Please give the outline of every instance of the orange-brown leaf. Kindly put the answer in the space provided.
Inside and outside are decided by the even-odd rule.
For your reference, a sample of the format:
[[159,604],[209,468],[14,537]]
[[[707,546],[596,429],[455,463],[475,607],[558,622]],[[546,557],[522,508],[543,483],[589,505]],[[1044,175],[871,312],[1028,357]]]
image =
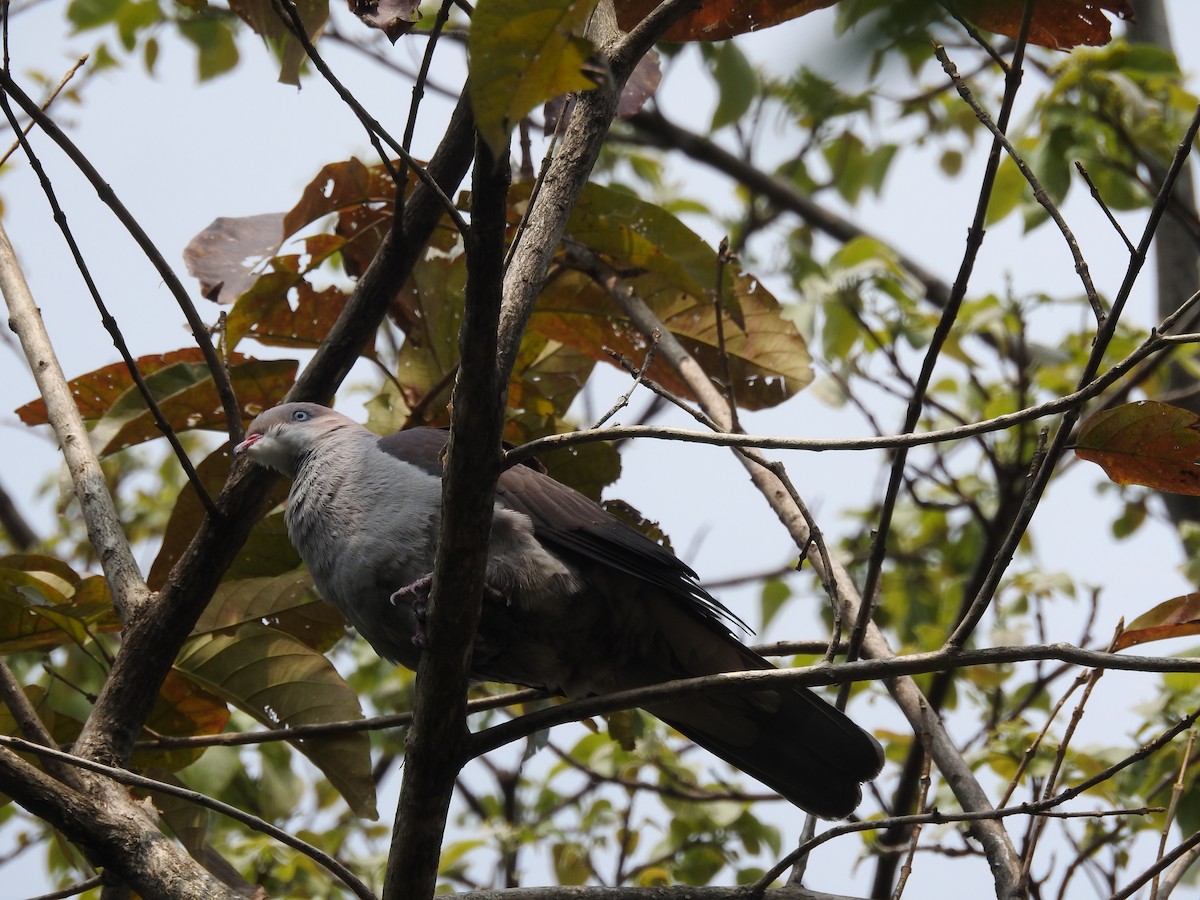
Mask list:
[[[1101,46],[1111,41],[1111,24],[1106,11],[1123,19],[1133,19],[1134,12],[1131,0],[1037,0],[1033,7],[1029,38],[1030,43],[1054,49],[1067,50],[1077,46]],[[1018,37],[1026,0],[957,0],[955,7],[964,18],[986,30],[1014,38]]]
[[1139,644],[1157,640],[1200,634],[1200,593],[1195,592],[1173,598],[1158,605],[1130,622],[1115,642],[1114,649],[1119,650]]
[[[725,40],[739,34],[760,30],[832,5],[837,0],[760,0],[750,4],[743,0],[711,0],[675,24],[663,35],[662,40],[674,42]],[[616,7],[619,26],[628,31],[659,5],[661,0],[618,0]]]
[[[100,368],[71,380],[69,386],[83,419],[89,422],[100,419],[118,398],[133,386],[133,381],[123,361]],[[186,348],[166,353],[143,356],[135,361],[140,372],[146,376],[170,367],[178,363],[203,363],[203,355],[198,348]],[[16,413],[25,424],[31,426],[48,424],[48,416],[44,400],[38,398],[16,409]]]
[[1101,412],[1087,420],[1081,427],[1074,452],[1081,458],[1101,465],[1110,479],[1119,484],[1137,484],[1172,493],[1200,496],[1200,417],[1186,409],[1155,401],[1141,401]]

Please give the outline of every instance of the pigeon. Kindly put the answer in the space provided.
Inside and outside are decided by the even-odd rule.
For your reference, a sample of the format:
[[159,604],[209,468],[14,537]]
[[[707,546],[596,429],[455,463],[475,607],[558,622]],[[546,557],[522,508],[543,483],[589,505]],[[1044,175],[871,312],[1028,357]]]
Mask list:
[[[690,677],[774,668],[771,663],[741,643],[731,630],[742,623],[702,587],[695,572],[675,555],[582,494],[530,465],[516,465],[500,473],[495,497],[486,571],[486,593],[471,662],[472,679],[521,685],[572,698],[599,695]],[[257,416],[235,451],[292,479],[285,515],[289,537],[306,564],[320,597],[336,606],[382,658],[415,670],[426,639],[423,627],[424,589],[434,568],[442,502],[441,457],[448,435],[438,428],[417,428],[381,437],[342,413],[314,403],[283,403]],[[878,775],[884,759],[879,743],[841,712],[806,688],[782,686],[751,690],[702,693],[647,704],[647,711],[807,812],[828,819],[848,817],[861,801],[861,785]]]

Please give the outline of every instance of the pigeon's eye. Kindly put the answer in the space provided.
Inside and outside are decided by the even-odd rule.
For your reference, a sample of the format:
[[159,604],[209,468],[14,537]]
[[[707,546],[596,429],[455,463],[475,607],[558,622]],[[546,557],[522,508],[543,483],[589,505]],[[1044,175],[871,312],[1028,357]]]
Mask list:
[[311,414],[305,410],[301,409],[294,411],[292,417],[294,421],[304,421],[311,418]]

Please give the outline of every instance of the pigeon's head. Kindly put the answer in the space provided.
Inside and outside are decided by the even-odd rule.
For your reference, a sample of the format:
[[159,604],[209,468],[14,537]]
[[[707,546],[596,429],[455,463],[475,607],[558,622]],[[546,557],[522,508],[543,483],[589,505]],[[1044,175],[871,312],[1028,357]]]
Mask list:
[[293,402],[279,405],[262,413],[251,422],[244,440],[233,449],[236,454],[245,454],[258,464],[269,467],[294,478],[302,459],[313,451],[319,443],[347,426],[355,427],[354,421],[327,407],[307,402]]

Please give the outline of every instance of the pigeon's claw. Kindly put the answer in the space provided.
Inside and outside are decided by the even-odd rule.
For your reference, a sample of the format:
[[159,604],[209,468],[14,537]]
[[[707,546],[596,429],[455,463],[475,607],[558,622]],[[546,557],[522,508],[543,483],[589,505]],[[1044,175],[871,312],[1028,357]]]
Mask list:
[[390,597],[390,602],[394,606],[404,603],[408,605],[415,617],[415,626],[411,640],[414,645],[425,650],[428,646],[428,640],[424,626],[427,619],[430,587],[433,579],[432,572],[396,590]]
[[[424,627],[428,616],[429,596],[433,578],[432,573],[421,577],[395,591],[390,597],[391,605],[396,606],[402,603],[406,604],[412,612],[415,620],[415,626],[411,640],[414,645],[422,649],[428,649],[428,637]],[[510,604],[510,598],[500,590],[485,583],[484,588],[484,601],[499,602],[506,606]]]

